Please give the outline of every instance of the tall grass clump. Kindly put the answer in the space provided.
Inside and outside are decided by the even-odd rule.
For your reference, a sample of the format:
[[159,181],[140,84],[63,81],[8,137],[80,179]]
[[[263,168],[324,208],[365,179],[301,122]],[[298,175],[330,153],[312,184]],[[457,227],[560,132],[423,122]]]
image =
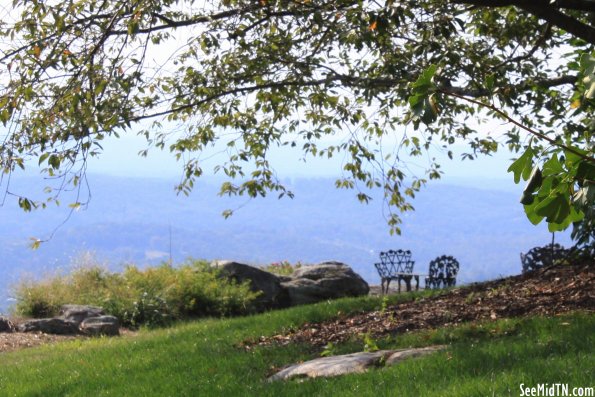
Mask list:
[[264,270],[277,275],[285,276],[289,276],[296,270],[304,266],[300,261],[293,264],[286,260],[282,261],[276,262],[263,266],[260,266],[260,269]]
[[115,273],[95,264],[75,269],[70,274],[51,276],[39,281],[21,281],[14,289],[14,294],[17,301],[14,310],[17,315],[40,318],[56,315],[63,304],[81,304],[101,306],[109,313],[119,318],[124,325],[135,327],[141,325],[156,326],[165,325],[173,320],[191,317],[239,315],[252,312],[253,308],[252,303],[258,294],[251,291],[248,283],[238,284],[225,278],[219,277],[217,270],[212,268],[204,261],[191,260],[177,267],[168,264],[142,269],[132,265],[127,266],[123,272]]

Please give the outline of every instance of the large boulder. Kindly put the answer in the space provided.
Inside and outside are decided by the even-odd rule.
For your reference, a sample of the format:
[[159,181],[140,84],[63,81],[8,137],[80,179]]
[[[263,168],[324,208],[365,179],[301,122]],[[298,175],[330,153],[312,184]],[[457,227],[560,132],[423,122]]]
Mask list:
[[289,306],[289,299],[286,290],[282,288],[280,280],[276,275],[248,265],[232,261],[214,261],[211,266],[219,269],[223,276],[234,280],[238,283],[242,283],[248,280],[253,291],[262,293],[256,299],[254,303],[257,310],[263,310],[275,308],[281,308]]
[[92,318],[101,316],[105,314],[103,308],[99,307],[84,305],[80,305],[69,304],[61,306],[60,313],[60,318],[80,324],[87,318]]
[[1,316],[0,317],[0,333],[9,333],[14,331],[14,325],[8,318]]
[[334,261],[328,261],[317,265],[307,266],[297,269],[292,275],[292,279],[281,283],[282,287],[287,290],[290,300],[291,306],[318,302],[330,299],[334,299],[344,297],[353,297],[365,295],[369,294],[369,287],[366,281],[356,273],[347,265],[343,263]]
[[119,335],[119,320],[113,316],[105,315],[103,316],[87,318],[81,322],[80,327],[80,331],[88,335],[94,335],[92,336],[103,335],[114,336]]
[[79,333],[79,328],[76,322],[71,321],[60,318],[48,318],[44,319],[37,319],[29,320],[20,324],[18,328],[18,332],[40,332],[49,334],[72,335]]

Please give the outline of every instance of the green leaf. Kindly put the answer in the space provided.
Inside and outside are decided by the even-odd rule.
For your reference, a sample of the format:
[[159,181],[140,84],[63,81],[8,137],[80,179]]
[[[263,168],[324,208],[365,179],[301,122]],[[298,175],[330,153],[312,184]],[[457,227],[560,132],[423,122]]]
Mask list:
[[493,92],[494,85],[495,79],[495,75],[493,74],[491,74],[486,77],[484,85],[489,92]]
[[57,170],[60,166],[61,161],[59,156],[53,154],[49,156],[48,163],[53,169]]
[[427,69],[423,71],[416,81],[411,85],[411,94],[408,99],[409,104],[415,121],[421,120],[424,124],[428,125],[436,121],[438,116],[438,110],[436,94],[435,93],[436,89],[433,78],[437,70],[437,65],[430,65]]
[[18,203],[21,208],[26,212],[31,212],[33,206],[32,202],[28,199],[23,197],[21,197],[18,199]]
[[527,180],[530,175],[532,171],[532,161],[535,154],[534,150],[530,146],[520,157],[511,164],[507,171],[514,173],[514,179],[515,183],[519,183],[522,176],[523,180]]
[[533,203],[528,205],[524,205],[524,207],[525,213],[530,222],[534,225],[538,224],[542,221],[544,217],[535,213],[535,207],[537,204],[537,202],[533,202]]
[[47,153],[43,153],[39,158],[38,165],[40,165],[49,157],[49,153],[45,152]]
[[[579,155],[568,150],[564,150],[565,162],[568,169],[570,169],[577,164],[585,160],[584,159],[584,158]],[[590,154],[585,150],[581,149],[577,147],[572,147],[572,148],[575,152],[579,153],[584,156]]]
[[433,64],[423,71],[418,78],[414,83],[412,87],[413,88],[413,92],[418,93],[429,94],[429,91],[435,88],[433,81],[434,76],[437,70],[437,65]]
[[537,204],[535,208],[535,214],[546,217],[546,221],[549,223],[561,223],[569,216],[571,207],[568,198],[559,193],[557,194],[551,195],[546,198]]
[[578,211],[573,207],[571,207],[571,209],[568,219],[570,223],[574,223],[580,221],[585,218],[585,213],[582,211]]
[[542,172],[544,177],[561,174],[565,172],[565,170],[558,158],[556,153],[549,160],[544,163]]
[[572,206],[569,215],[560,222],[556,223],[557,222],[550,222],[548,225],[548,230],[551,232],[565,231],[572,223],[580,221],[584,218],[585,214],[581,211],[576,211]]
[[595,179],[595,164],[585,160],[580,163],[577,169],[575,178],[580,181],[587,180],[594,181]]

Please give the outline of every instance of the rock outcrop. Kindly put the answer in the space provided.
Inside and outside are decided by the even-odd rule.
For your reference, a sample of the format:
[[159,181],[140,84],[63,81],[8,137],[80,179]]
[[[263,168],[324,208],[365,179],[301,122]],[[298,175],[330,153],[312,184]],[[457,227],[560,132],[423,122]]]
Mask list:
[[110,336],[119,335],[119,322],[117,318],[113,316],[105,315],[104,309],[100,307],[68,304],[61,307],[60,312],[60,316],[52,318],[38,319],[29,320],[20,324],[17,329],[20,332],[40,332],[48,334],[69,335],[84,334],[92,336],[101,335],[108,335]]
[[366,281],[357,274],[347,265],[340,262],[330,261],[311,266],[307,266],[297,269],[292,275],[292,280],[281,283],[282,287],[287,290],[292,306],[319,302],[330,299],[335,299],[345,297],[353,297],[365,295],[369,294],[369,287]]
[[230,261],[216,261],[211,265],[220,269],[221,274],[240,283],[249,280],[253,290],[262,292],[256,302],[257,308],[263,310],[313,303],[337,298],[367,295],[369,291],[369,285],[346,264],[334,261],[324,262],[317,265],[307,266],[298,269],[290,276],[279,276],[248,265]]
[[256,299],[255,303],[256,309],[260,311],[268,309],[281,308],[289,306],[289,301],[286,290],[281,287],[280,279],[275,275],[252,266],[232,261],[214,261],[211,266],[218,268],[223,276],[234,280],[238,283],[242,283],[248,280],[253,291],[262,293]]

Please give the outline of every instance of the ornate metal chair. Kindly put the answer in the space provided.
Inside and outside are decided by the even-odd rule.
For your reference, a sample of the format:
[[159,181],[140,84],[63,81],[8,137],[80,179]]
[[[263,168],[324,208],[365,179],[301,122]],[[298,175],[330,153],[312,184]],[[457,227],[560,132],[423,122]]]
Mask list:
[[563,260],[569,255],[570,251],[556,243],[557,244],[551,244],[541,247],[535,247],[531,249],[525,254],[521,253],[522,272],[524,273],[535,270],[545,266],[550,266]]
[[381,285],[383,294],[388,292],[390,282],[394,279],[398,280],[399,289],[399,293],[401,289],[401,281],[404,281],[406,285],[407,291],[411,291],[411,281],[413,277],[416,277],[417,283],[417,288],[419,285],[419,275],[412,274],[415,262],[411,260],[411,250],[398,250],[391,250],[379,253],[380,263],[374,263],[375,266],[381,279]]
[[459,268],[459,262],[452,256],[443,255],[432,260],[429,265],[429,273],[427,278],[425,279],[426,289],[430,288],[435,289],[447,287],[451,287],[456,285],[456,278]]

